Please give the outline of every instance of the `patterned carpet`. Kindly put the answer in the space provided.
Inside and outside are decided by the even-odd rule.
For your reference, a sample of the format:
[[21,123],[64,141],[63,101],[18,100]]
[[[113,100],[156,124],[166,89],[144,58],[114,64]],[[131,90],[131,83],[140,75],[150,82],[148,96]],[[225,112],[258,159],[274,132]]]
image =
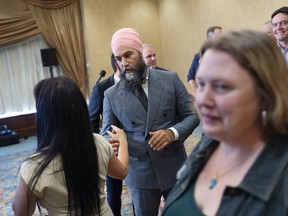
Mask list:
[[[16,184],[16,175],[20,164],[27,156],[31,155],[31,151],[27,151],[15,154],[6,156],[1,156],[0,159],[0,216],[12,216],[13,212],[11,208],[12,198],[13,200]],[[123,185],[122,202],[122,216],[132,216],[133,214],[131,204],[131,200],[130,196],[129,191],[126,185]],[[199,140],[199,136],[189,136],[185,142],[185,146],[187,154],[189,154],[195,145]],[[33,215],[39,215],[37,212]],[[0,150],[1,152],[1,147]]]

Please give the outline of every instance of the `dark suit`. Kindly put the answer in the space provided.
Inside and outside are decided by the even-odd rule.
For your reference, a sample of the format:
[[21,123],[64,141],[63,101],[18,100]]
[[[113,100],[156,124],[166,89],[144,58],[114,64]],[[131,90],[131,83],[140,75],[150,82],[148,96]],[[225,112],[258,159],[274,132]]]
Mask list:
[[94,85],[91,95],[88,108],[89,110],[90,120],[92,125],[92,129],[94,133],[99,133],[100,131],[100,115],[102,115],[103,109],[104,91],[115,84],[114,79],[114,74],[108,78]]
[[198,69],[199,65],[200,58],[200,54],[198,51],[194,56],[192,63],[188,72],[187,79],[188,83],[191,80],[195,80],[196,73]]
[[168,70],[157,66],[156,65],[155,70],[159,70],[168,71]]
[[[114,79],[114,74],[107,79],[95,85],[91,94],[90,100],[88,108],[89,110],[90,120],[92,125],[92,129],[94,133],[99,133],[100,129],[100,114],[101,116],[103,111],[103,107],[104,91],[106,90],[115,84]],[[106,187],[107,185],[107,198],[109,205],[112,210],[113,214],[116,216],[120,216],[121,214],[121,204],[122,184],[122,180],[115,179],[111,177],[107,176]]]
[[[161,192],[167,191],[173,187],[176,181],[176,174],[178,170],[187,157],[183,143],[184,141],[198,125],[199,121],[196,113],[192,111],[192,101],[184,85],[175,72],[170,72],[149,69],[148,80],[148,113],[144,108],[140,102],[132,92],[125,85],[123,80],[107,90],[104,94],[103,126],[101,131],[101,135],[105,135],[106,131],[110,129],[111,124],[121,127],[126,133],[128,141],[129,161],[129,169],[125,182],[133,191],[142,190],[146,193],[138,193],[137,199],[132,193],[133,202],[136,210],[136,215],[157,215],[161,194],[154,196],[155,190]],[[179,134],[179,139],[170,144],[163,151],[154,151],[148,144],[150,131],[156,131],[162,129],[167,129],[171,127],[175,128]],[[143,206],[140,200],[149,200]],[[154,194],[151,194],[152,190]],[[138,210],[142,213],[137,212]]]

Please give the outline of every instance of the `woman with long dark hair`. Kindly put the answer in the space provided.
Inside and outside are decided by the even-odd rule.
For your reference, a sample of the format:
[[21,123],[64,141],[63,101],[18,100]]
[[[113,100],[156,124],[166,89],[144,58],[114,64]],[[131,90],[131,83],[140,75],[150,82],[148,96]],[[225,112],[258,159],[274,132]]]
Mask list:
[[37,133],[38,142],[36,152],[22,163],[20,170],[20,177],[12,207],[16,215],[32,215],[35,209],[36,202],[46,209],[50,215],[113,215],[107,203],[104,188],[107,174],[115,178],[122,179],[126,177],[128,170],[128,154],[126,136],[123,130],[116,127],[112,126],[112,132],[108,132],[113,140],[117,140],[119,144],[118,157],[113,153],[113,149],[109,142],[100,135],[91,133],[90,121],[86,102],[78,86],[71,79],[64,77],[60,77],[41,80],[34,88],[34,93],[36,101]]

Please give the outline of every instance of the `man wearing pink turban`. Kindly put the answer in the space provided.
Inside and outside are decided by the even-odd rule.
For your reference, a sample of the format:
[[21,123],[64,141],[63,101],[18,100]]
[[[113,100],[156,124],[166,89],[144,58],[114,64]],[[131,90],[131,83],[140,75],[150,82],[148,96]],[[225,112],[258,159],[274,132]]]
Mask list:
[[136,216],[157,216],[161,196],[166,197],[176,182],[176,174],[178,170],[187,157],[183,143],[184,141],[198,125],[199,121],[197,115],[192,110],[192,100],[185,87],[176,72],[168,72],[147,68],[142,57],[142,42],[139,34],[136,30],[129,28],[124,28],[115,32],[112,38],[111,47],[121,71],[122,79],[116,84],[104,92],[103,119],[101,134],[109,138],[106,132],[111,129],[111,125],[115,125],[122,128],[126,133],[128,142],[129,158],[129,170],[125,182],[128,186],[133,202]]
[[143,48],[142,47],[141,39],[139,33],[135,30],[131,28],[124,28],[115,32],[112,38],[111,46],[112,50],[113,54],[114,53],[118,50],[120,46],[128,46],[132,47],[142,53]]

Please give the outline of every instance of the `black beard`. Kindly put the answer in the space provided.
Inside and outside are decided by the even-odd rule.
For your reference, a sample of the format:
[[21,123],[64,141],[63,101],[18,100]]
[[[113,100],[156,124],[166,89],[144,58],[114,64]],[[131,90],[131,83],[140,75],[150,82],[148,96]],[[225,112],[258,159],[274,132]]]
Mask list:
[[[127,88],[133,90],[137,88],[138,86],[142,85],[143,82],[146,78],[146,66],[144,62],[140,60],[136,66],[134,67],[128,67],[121,71],[121,77],[124,81]],[[128,70],[133,71],[133,73],[126,74],[127,69]]]

